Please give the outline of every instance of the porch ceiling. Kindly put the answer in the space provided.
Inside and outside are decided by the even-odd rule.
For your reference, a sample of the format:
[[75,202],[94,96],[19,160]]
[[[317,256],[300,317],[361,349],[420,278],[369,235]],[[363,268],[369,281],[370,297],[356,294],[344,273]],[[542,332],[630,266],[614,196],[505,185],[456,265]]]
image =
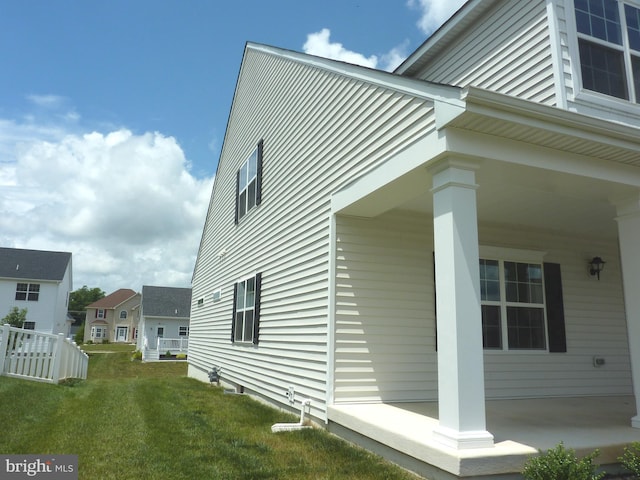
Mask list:
[[[477,192],[478,222],[488,224],[500,224],[556,231],[564,231],[605,238],[613,238],[617,237],[616,209],[611,199],[631,197],[635,189],[594,179],[495,161],[483,161],[476,175],[476,181],[479,186]],[[407,201],[396,206],[397,209],[417,212],[431,216],[433,211],[432,193],[423,190]]]
[[432,214],[431,176],[427,167],[446,157],[472,160],[478,163],[476,178],[479,222],[574,233],[605,238],[617,237],[616,203],[632,198],[640,193],[640,146],[637,129],[600,120],[487,92],[472,89],[465,98],[466,107],[455,110],[446,105],[439,130],[388,161],[377,170],[355,183],[351,191],[341,195],[337,211],[343,214],[359,216],[374,216],[395,209]]

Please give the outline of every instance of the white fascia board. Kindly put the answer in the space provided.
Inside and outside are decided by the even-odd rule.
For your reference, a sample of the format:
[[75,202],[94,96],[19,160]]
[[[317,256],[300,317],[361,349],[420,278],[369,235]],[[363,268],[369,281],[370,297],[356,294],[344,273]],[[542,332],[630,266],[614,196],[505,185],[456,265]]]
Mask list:
[[275,56],[349,77],[358,80],[419,98],[435,101],[450,102],[456,105],[464,105],[460,100],[462,88],[408,78],[380,70],[370,68],[330,59],[278,48],[260,44],[248,43],[247,50],[252,50]]

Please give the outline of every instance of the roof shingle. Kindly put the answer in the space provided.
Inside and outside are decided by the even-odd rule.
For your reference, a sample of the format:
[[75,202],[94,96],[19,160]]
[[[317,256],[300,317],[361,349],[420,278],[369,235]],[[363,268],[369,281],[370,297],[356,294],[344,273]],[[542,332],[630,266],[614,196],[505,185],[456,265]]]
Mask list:
[[121,304],[132,297],[136,295],[135,291],[131,289],[119,289],[112,293],[99,300],[88,305],[87,308],[91,308],[106,309],[114,308]]
[[191,288],[164,287],[150,286],[143,286],[142,293],[142,303],[143,315],[148,316],[168,317],[179,318],[187,318],[190,316],[191,302]]
[[3,278],[54,281],[62,281],[64,277],[66,270],[71,260],[71,253],[67,252],[61,252],[6,248],[0,248],[0,277]]

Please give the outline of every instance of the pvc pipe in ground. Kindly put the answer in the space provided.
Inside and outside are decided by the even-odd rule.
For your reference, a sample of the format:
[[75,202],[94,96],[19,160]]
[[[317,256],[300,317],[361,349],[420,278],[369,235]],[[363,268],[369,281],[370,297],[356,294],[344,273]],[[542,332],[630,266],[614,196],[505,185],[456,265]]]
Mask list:
[[312,427],[304,425],[305,416],[305,412],[306,408],[310,406],[310,399],[304,399],[301,404],[301,408],[300,421],[297,423],[279,423],[272,425],[271,429],[273,433],[289,431],[295,431]]

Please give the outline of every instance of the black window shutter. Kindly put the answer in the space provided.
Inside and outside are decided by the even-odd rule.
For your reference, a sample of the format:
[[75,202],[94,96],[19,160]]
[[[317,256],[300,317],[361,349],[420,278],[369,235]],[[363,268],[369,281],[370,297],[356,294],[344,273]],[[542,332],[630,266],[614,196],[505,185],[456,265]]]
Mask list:
[[435,334],[435,351],[438,351],[438,338],[437,331],[438,333],[437,324],[437,305],[436,307],[437,301],[436,282],[435,259],[435,252],[432,252],[433,260],[433,290],[434,294],[433,298],[434,304],[434,318],[435,326],[434,330]]
[[240,174],[240,170],[238,170],[236,177],[236,181],[235,208],[235,213],[234,222],[237,226],[239,219],[239,194]]
[[253,344],[257,345],[259,342],[259,334],[260,312],[260,307],[261,285],[261,273],[257,273],[255,281],[255,296],[254,315],[253,338]]
[[563,299],[561,275],[560,264],[552,263],[544,263],[544,272],[547,320],[549,332],[549,352],[567,352]]
[[233,309],[231,325],[231,342],[235,342],[235,328],[236,320],[237,306],[236,308],[237,302],[237,283],[234,283],[233,305]]
[[262,176],[263,154],[263,140],[260,140],[258,144],[257,151],[257,163],[256,180],[257,184],[256,189],[256,205],[261,205],[262,189]]

